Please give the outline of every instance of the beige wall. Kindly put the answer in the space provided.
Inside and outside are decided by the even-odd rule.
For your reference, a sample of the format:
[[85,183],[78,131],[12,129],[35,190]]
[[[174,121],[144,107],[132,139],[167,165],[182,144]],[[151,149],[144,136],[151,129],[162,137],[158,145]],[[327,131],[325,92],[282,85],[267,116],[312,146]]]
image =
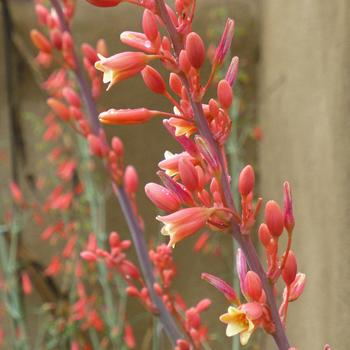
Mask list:
[[261,39],[262,57],[260,65],[259,116],[265,134],[260,151],[261,183],[266,198],[281,198],[281,186],[284,179],[289,179],[294,190],[295,212],[297,222],[294,245],[299,261],[300,270],[307,273],[308,282],[303,298],[289,309],[288,332],[293,344],[300,349],[321,349],[324,343],[328,342],[337,350],[350,349],[350,341],[348,331],[350,324],[350,307],[348,299],[350,294],[350,199],[349,195],[350,155],[350,38],[350,2],[346,0],[323,1],[317,0],[301,0],[287,1],[267,0],[262,3],[262,30]]

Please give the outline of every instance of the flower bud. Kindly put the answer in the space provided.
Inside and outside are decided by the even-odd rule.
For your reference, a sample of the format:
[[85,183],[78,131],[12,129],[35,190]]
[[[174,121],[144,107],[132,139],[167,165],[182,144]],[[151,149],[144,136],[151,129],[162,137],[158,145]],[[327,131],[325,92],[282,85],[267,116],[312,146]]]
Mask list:
[[138,181],[138,176],[136,170],[133,166],[129,165],[128,165],[125,170],[124,177],[124,186],[127,193],[136,193],[137,191],[139,180]]
[[298,299],[303,292],[305,287],[306,279],[306,278],[305,274],[301,273],[297,273],[295,278],[293,282],[291,283],[290,287],[289,298],[289,302],[296,301],[294,300]]
[[290,234],[293,230],[295,223],[293,212],[292,196],[291,193],[290,184],[286,181],[283,186],[284,186],[284,226]]
[[279,206],[275,201],[271,200],[266,203],[265,210],[265,222],[267,225],[271,234],[276,237],[278,237],[282,234],[284,226],[284,222],[283,215]]
[[234,22],[232,19],[228,18],[226,23],[225,28],[223,33],[219,44],[217,48],[214,56],[213,63],[215,65],[221,65],[226,55],[230,48],[234,34]]
[[244,291],[244,282],[247,272],[247,265],[246,258],[242,250],[239,248],[238,250],[237,248],[236,259],[236,268],[238,276],[240,281],[240,286],[243,293]]
[[120,238],[118,233],[114,231],[110,233],[109,238],[109,244],[111,248],[117,247],[118,246],[120,242]]
[[118,125],[138,124],[143,123],[148,121],[157,114],[155,111],[152,111],[145,108],[139,108],[135,109],[118,109],[120,110],[113,109],[103,112],[99,114],[99,121],[105,124]]
[[268,228],[266,224],[264,223],[262,223],[259,228],[258,233],[260,241],[266,249],[269,246],[271,241],[272,237]]
[[70,118],[70,113],[68,108],[61,102],[57,99],[53,98],[48,98],[47,101],[48,106],[54,111],[56,115],[62,119],[64,121],[68,121]]
[[89,262],[95,262],[97,259],[96,255],[94,255],[96,254],[90,251],[83,251],[80,253],[80,257],[85,260]]
[[42,33],[35,29],[34,29],[30,31],[30,36],[33,43],[40,51],[45,53],[50,54],[52,50],[52,47],[49,41]]
[[244,294],[252,301],[259,301],[262,293],[262,286],[260,278],[256,273],[252,271],[248,271],[245,277],[244,282]]
[[232,287],[226,282],[218,277],[215,276],[208,273],[201,273],[201,278],[205,280],[213,286],[223,294],[229,302],[236,304],[240,303],[239,302],[239,299],[236,293]]
[[250,193],[252,192],[254,187],[255,181],[254,168],[250,165],[246,165],[248,166],[244,167],[239,176],[238,185],[238,189],[241,196],[245,197]]
[[187,56],[189,61],[194,68],[199,69],[203,65],[205,58],[205,49],[203,41],[200,36],[196,33],[195,32],[191,32],[191,33],[187,35],[186,40],[185,49],[186,47]]
[[220,110],[217,102],[215,99],[211,98],[209,101],[209,112],[212,117],[217,117],[219,113]]
[[11,182],[9,186],[10,188],[11,194],[14,201],[17,205],[22,205],[24,202],[23,194],[21,190],[18,185],[14,182]]
[[63,87],[62,93],[68,104],[72,105],[75,107],[80,108],[81,106],[80,98],[78,94],[70,87],[65,87],[64,89]]
[[124,152],[124,147],[122,142],[120,138],[115,136],[112,139],[111,144],[112,148],[116,153],[118,156],[122,156]]
[[157,94],[163,94],[166,92],[166,88],[165,83],[160,73],[152,67],[147,65],[141,72],[142,77],[147,87],[153,92]]
[[224,80],[220,80],[220,81],[217,88],[217,95],[221,105],[223,109],[229,109],[231,105],[233,100],[233,96],[232,89],[230,85],[227,81],[227,80],[222,79]]
[[116,6],[124,0],[87,0],[89,3],[98,7],[112,7]]
[[233,84],[234,86],[238,73],[239,58],[236,55],[232,60],[229,67],[225,77],[225,81],[226,79],[232,88]]
[[158,31],[157,24],[155,16],[151,11],[146,9],[143,14],[142,23],[143,30],[145,34],[148,38],[149,40],[153,41],[157,39],[159,33]]
[[181,96],[182,90],[182,82],[179,76],[175,73],[170,73],[169,81],[169,85],[171,89],[177,96]]
[[287,286],[290,286],[295,279],[296,278],[297,270],[297,263],[295,255],[294,255],[293,251],[290,250],[287,257],[284,267],[282,271],[282,276]]
[[188,73],[191,68],[191,63],[189,60],[187,52],[185,50],[181,50],[181,51],[179,55],[179,66],[180,70],[184,72],[184,73]]
[[193,164],[189,159],[182,157],[181,157],[178,164],[179,172],[180,177],[182,182],[189,191],[194,191],[199,188],[198,187],[198,177],[197,172]]
[[41,4],[36,4],[35,6],[35,10],[38,20],[39,24],[44,25],[48,24],[47,23],[47,20],[50,14],[47,8]]
[[93,65],[98,61],[98,57],[95,49],[90,45],[86,43],[83,43],[81,47],[81,49],[83,53],[84,57],[86,57],[91,65]]
[[176,194],[172,191],[162,186],[155,183],[148,183],[145,187],[145,192],[149,199],[159,208],[167,212],[173,212],[179,209],[180,205],[180,202]]
[[87,140],[89,145],[90,153],[98,157],[103,158],[105,155],[105,148],[100,138],[97,136],[93,134],[89,134],[87,138]]
[[50,38],[52,43],[57,50],[61,50],[62,48],[62,36],[60,31],[56,28],[55,28],[50,31]]

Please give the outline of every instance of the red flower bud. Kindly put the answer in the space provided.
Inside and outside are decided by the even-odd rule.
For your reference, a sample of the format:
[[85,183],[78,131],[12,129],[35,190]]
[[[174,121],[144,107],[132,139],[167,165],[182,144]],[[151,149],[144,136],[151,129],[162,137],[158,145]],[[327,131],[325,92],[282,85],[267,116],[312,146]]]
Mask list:
[[137,124],[144,123],[148,121],[157,114],[156,111],[152,111],[145,108],[140,108],[136,109],[118,109],[120,110],[113,109],[100,113],[99,118],[100,122],[105,124],[118,125]]
[[125,170],[124,177],[124,186],[127,193],[136,193],[137,191],[139,180],[138,181],[138,176],[136,170],[133,166],[129,165],[128,165]]
[[98,7],[112,7],[116,6],[124,0],[87,0],[89,3]]
[[225,81],[226,79],[230,85],[233,86],[236,80],[238,73],[239,58],[236,55],[232,60],[229,67],[225,77]]
[[269,228],[270,232],[273,236],[278,237],[282,234],[284,226],[284,220],[282,212],[279,206],[275,201],[271,200],[266,203],[265,210],[265,222]]
[[258,232],[259,238],[261,242],[265,248],[269,247],[271,242],[272,237],[268,228],[266,224],[264,223],[262,223],[259,228]]
[[231,105],[233,100],[233,96],[232,89],[230,85],[227,81],[228,80],[221,80],[218,85],[217,89],[217,93],[218,99],[219,100],[222,107],[222,108],[226,109],[230,108]]
[[171,89],[176,95],[181,96],[182,90],[182,82],[179,76],[175,73],[170,73],[169,81],[169,85]]
[[291,285],[295,279],[296,278],[297,270],[297,263],[296,258],[293,252],[293,251],[290,250],[283,269],[282,272],[282,276],[287,286]]
[[145,186],[145,192],[149,199],[159,208],[167,212],[173,212],[179,209],[180,205],[180,202],[176,194],[172,191],[162,186],[155,183],[150,183]]
[[64,121],[68,121],[70,118],[70,114],[69,110],[63,103],[58,100],[54,98],[48,98],[47,101],[48,106],[54,111],[56,115],[62,119]]
[[84,251],[80,253],[80,257],[85,260],[89,262],[95,262],[97,259],[96,255],[94,255],[96,254],[90,251]]
[[159,72],[150,66],[147,65],[141,72],[142,77],[147,87],[153,92],[157,94],[164,94],[166,90],[165,82]]
[[40,51],[45,53],[50,54],[52,50],[52,47],[49,41],[42,33],[35,29],[34,29],[30,31],[30,36],[33,43]]
[[157,39],[159,33],[158,31],[157,24],[155,16],[151,11],[146,9],[143,14],[142,23],[143,30],[145,34],[148,38],[149,40],[153,41]]
[[248,166],[244,167],[239,176],[238,185],[238,189],[240,194],[245,197],[250,194],[253,190],[255,182],[255,178],[254,171],[253,167],[250,165],[246,165]]
[[181,50],[180,54],[179,55],[179,66],[180,70],[186,73],[188,73],[191,68],[191,64],[188,57],[187,53],[185,50]]
[[193,191],[197,190],[199,185],[197,172],[192,162],[184,157],[181,157],[178,163],[178,168],[180,177],[182,182],[189,191]]
[[232,41],[234,33],[234,22],[233,20],[229,18],[226,23],[225,28],[223,33],[219,44],[216,50],[215,55],[213,60],[213,64],[220,65],[223,61],[226,55],[230,48]]
[[295,223],[293,212],[292,196],[291,193],[290,185],[287,181],[285,182],[284,183],[284,226],[290,234],[293,230]]
[[196,33],[195,32],[191,32],[191,33],[187,35],[185,49],[186,47],[187,56],[189,61],[194,68],[198,69],[203,65],[205,58],[205,49],[203,41],[200,36]]
[[244,282],[244,292],[247,297],[252,301],[259,301],[262,293],[262,286],[260,278],[256,273],[252,271],[248,271],[245,277]]

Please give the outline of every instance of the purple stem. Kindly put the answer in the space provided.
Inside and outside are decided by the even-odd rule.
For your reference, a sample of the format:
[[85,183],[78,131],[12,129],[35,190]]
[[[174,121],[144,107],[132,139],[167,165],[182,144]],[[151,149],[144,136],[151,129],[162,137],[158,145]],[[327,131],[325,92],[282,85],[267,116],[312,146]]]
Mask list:
[[[238,225],[232,221],[232,237],[238,242],[247,258],[247,261],[251,269],[258,274],[261,279],[263,286],[271,312],[271,316],[276,328],[273,337],[279,350],[288,350],[290,346],[284,328],[281,321],[272,289],[265,272],[260,262],[258,255],[250,237],[242,234]],[[227,171],[224,163],[224,159],[220,149],[213,137],[206,119],[204,115],[201,103],[193,101],[188,80],[183,74],[181,77],[188,94],[198,127],[200,133],[207,141],[216,153],[219,160],[222,173],[221,179],[221,183],[224,193],[226,202],[231,209],[235,210],[234,200],[230,188]],[[181,36],[177,31],[172,22],[165,6],[164,0],[156,0],[159,14],[165,24],[173,44],[175,52],[178,56],[183,47],[183,41]]]
[[[129,198],[125,192],[124,187],[118,187],[112,182],[113,190],[118,200],[127,223],[143,275],[151,300],[158,310],[160,320],[172,344],[175,345],[177,340],[185,337],[180,332],[174,320],[165,306],[163,302],[154,290],[155,279],[151,263],[149,259],[147,245],[142,231],[132,208]],[[82,95],[86,104],[87,109],[92,129],[94,134],[98,134],[100,129],[100,125],[98,121],[98,115],[95,102],[92,96],[76,53],[73,49],[73,56],[76,68],[74,70],[80,89]],[[59,18],[62,30],[66,31],[70,33],[70,29],[66,20],[60,4],[58,0],[50,0],[56,11]]]

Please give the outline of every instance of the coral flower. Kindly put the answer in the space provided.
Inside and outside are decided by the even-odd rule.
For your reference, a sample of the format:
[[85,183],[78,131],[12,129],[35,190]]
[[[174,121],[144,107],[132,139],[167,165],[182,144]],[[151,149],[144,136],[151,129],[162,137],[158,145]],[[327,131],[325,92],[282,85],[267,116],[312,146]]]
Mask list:
[[169,245],[174,247],[176,243],[193,234],[205,225],[207,221],[210,217],[216,210],[216,208],[196,207],[186,208],[166,216],[157,216],[157,220],[158,220],[165,224],[161,231],[162,234],[170,236],[170,240]]
[[226,335],[229,337],[234,336],[240,333],[240,341],[242,345],[246,345],[248,342],[250,337],[254,330],[254,323],[250,320],[245,312],[237,308],[231,306],[228,308],[228,312],[220,316],[220,321],[227,324]]
[[148,55],[144,53],[140,52],[122,52],[107,58],[99,54],[98,55],[100,60],[95,63],[95,68],[103,72],[103,83],[109,83],[107,90],[111,89],[111,86],[121,81],[129,78],[137,74],[144,69],[147,64],[152,60],[159,57],[155,55]]

